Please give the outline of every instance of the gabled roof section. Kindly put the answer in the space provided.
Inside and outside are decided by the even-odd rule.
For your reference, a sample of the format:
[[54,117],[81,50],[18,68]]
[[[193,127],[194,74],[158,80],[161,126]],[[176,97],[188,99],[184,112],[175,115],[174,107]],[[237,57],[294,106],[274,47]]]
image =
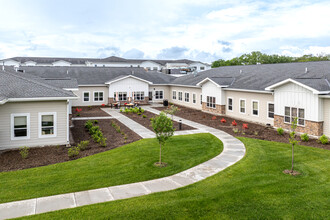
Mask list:
[[274,84],[265,88],[265,90],[271,91],[288,83],[293,83],[311,91],[315,94],[328,94],[330,91],[330,86],[328,80],[324,78],[293,78],[295,79],[290,78],[285,80],[284,80]]
[[145,82],[149,84],[153,84],[152,82],[142,79],[133,75],[128,75],[124,76],[119,76],[115,78],[110,81],[109,81],[104,84],[111,84],[125,79],[130,78],[131,78]]

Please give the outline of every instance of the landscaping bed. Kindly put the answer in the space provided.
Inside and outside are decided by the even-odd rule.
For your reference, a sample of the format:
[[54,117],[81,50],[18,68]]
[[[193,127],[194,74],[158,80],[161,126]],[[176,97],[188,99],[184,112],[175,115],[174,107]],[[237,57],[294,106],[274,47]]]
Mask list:
[[[234,136],[255,138],[257,139],[289,143],[289,133],[284,133],[283,135],[279,135],[276,129],[272,128],[272,127],[259,124],[236,119],[226,116],[217,116],[210,113],[203,112],[199,110],[189,108],[182,106],[177,105],[181,109],[174,114],[179,117],[183,118],[209,126],[217,129],[222,130]],[[330,145],[324,145],[318,142],[318,140],[310,137],[308,142],[301,142],[298,144],[302,145],[316,147],[330,150]],[[155,109],[162,111],[166,109],[166,107],[156,107]],[[247,124],[248,129],[242,129],[243,124]],[[232,123],[235,119],[237,125],[233,127]],[[222,123],[220,119],[225,119],[227,123]],[[296,139],[300,141],[300,137],[298,134]],[[236,132],[233,132],[235,128]]]
[[82,106],[80,107],[72,107],[72,116],[75,117],[100,117],[111,116],[102,110],[101,109],[102,106]]
[[[109,150],[141,139],[137,134],[115,119],[108,119],[104,120],[98,120],[98,125],[103,133],[105,138],[107,138],[107,147],[101,147],[100,144],[94,142],[91,136],[85,126],[85,121],[78,120],[73,122],[74,127],[71,129],[72,135],[76,144],[82,141],[89,140],[89,149],[80,152],[74,159],[84,157]],[[24,169],[29,168],[50,165],[71,160],[68,155],[68,148],[65,146],[47,146],[45,147],[38,147],[30,148],[28,157],[24,159],[20,156],[19,150],[9,150],[0,154],[0,172]],[[127,139],[124,139],[124,135],[117,133],[116,129],[111,124],[112,121],[119,125],[122,132],[126,135]]]
[[[157,115],[148,111],[143,111],[145,112],[140,115],[133,113],[129,113],[121,112],[121,113],[135,121],[140,124],[149,129],[153,131],[153,127],[152,129],[150,118],[157,116]],[[193,130],[196,129],[185,124],[182,124],[182,126],[181,130]],[[175,121],[173,121],[173,126],[177,132],[178,130],[179,132],[179,123]],[[143,115],[147,116],[144,119]]]

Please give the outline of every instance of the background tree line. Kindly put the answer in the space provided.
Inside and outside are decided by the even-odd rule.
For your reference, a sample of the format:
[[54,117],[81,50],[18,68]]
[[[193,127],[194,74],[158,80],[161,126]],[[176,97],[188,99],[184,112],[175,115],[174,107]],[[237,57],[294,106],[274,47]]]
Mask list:
[[221,59],[212,62],[212,68],[223,66],[245,65],[260,64],[286,63],[295,62],[321,61],[325,61],[330,60],[330,55],[321,55],[313,56],[312,54],[308,55],[304,55],[300,57],[293,57],[280,55],[272,54],[274,55],[269,55],[262,53],[258,51],[255,51],[248,54],[244,54],[239,57],[235,57],[235,58],[229,60],[225,60]]

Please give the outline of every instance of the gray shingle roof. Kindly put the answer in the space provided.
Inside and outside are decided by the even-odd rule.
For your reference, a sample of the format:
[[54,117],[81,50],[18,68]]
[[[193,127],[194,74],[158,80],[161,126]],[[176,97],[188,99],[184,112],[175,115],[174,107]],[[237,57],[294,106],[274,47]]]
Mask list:
[[76,97],[72,92],[61,89],[41,82],[37,80],[33,77],[24,76],[19,73],[12,72],[6,71],[0,71],[0,98],[1,96],[3,101],[4,99],[17,98],[33,98],[60,97],[67,98],[72,97]]

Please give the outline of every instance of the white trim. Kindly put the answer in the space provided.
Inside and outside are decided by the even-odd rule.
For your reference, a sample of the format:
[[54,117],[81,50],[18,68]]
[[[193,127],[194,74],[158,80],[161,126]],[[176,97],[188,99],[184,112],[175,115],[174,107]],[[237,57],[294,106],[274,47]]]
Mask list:
[[[197,95],[194,91],[192,94],[192,104],[197,104]],[[194,100],[194,94],[195,96],[195,103]]]
[[63,62],[71,65],[72,63],[69,62],[64,60],[60,60],[50,63],[53,64],[53,65],[60,62]]
[[67,116],[66,118],[67,122],[66,120],[67,132],[67,139],[66,137],[67,141],[67,144],[70,144],[70,135],[69,120],[70,107],[70,103],[68,99],[67,104]]
[[9,100],[6,99],[2,99],[4,100],[0,101],[0,104],[4,104]]
[[285,116],[286,118],[285,111],[284,109],[284,115],[283,122],[286,124],[290,124],[290,126],[292,122],[291,118],[292,120],[292,108],[296,108],[297,110],[297,126],[304,127],[306,126],[306,119],[307,121],[306,117],[303,118],[304,122],[304,125],[299,124],[299,111],[300,109],[304,110],[304,117],[306,112],[305,109],[305,108],[294,107],[288,106],[284,106],[284,108],[288,107],[290,110],[290,114],[289,119],[290,117],[290,122],[285,122]]
[[[57,113],[55,112],[39,112],[38,115],[38,137],[41,138],[50,138],[57,137]],[[53,123],[54,130],[54,134],[50,135],[43,135],[42,132],[42,116],[44,116],[45,115],[53,115],[54,125]]]
[[274,112],[273,113],[275,117],[275,106],[274,102],[267,102],[267,119],[272,120],[274,120],[274,118],[270,118],[269,115],[269,104],[273,104],[274,106]]
[[103,84],[80,84],[82,85],[78,85],[78,87],[109,87],[107,85]]
[[[177,98],[177,91],[176,90],[172,90],[172,100],[177,100],[178,96]],[[175,99],[173,98],[173,94],[175,91]]]
[[77,95],[76,97],[50,97],[34,98],[10,98],[6,100],[9,102],[17,102],[34,101],[51,101],[56,100],[54,101],[60,100],[77,99],[78,99]]
[[295,79],[288,78],[290,79],[287,79],[272,85],[265,88],[265,90],[271,91],[275,89],[275,88],[283,85],[290,82],[298,85],[313,92],[313,94],[327,94],[330,92],[328,91],[322,91],[322,92],[312,88],[304,84],[294,80]]
[[260,93],[273,94],[273,92],[269,91],[253,90],[244,89],[230,88],[224,88],[224,90],[235,91],[247,92],[256,93]]
[[[159,100],[163,100],[165,97],[164,98],[165,94],[163,89],[155,89],[154,92],[154,100],[158,100],[159,102]],[[162,94],[163,98],[159,98],[159,99],[156,98],[156,93],[157,91],[161,91],[163,95]]]
[[[234,99],[231,97],[227,97],[227,111],[232,112],[233,112],[234,106]],[[232,110],[229,110],[229,99],[233,100],[232,101]]]
[[[83,91],[82,101],[85,102],[91,102],[91,101],[90,98],[91,100],[90,92],[91,91]],[[85,101],[85,96],[84,98],[85,93],[88,93],[89,94],[88,97],[89,100],[87,101]]]
[[[259,100],[251,100],[251,115],[257,117],[259,117],[260,113],[260,105]],[[258,110],[257,108],[258,114],[257,115],[253,114],[253,102],[257,102],[258,106]]]
[[72,91],[79,91],[79,89],[77,88],[63,88],[63,90]]
[[[105,98],[104,100],[105,97],[104,96],[104,91],[93,91],[93,102],[104,102]],[[103,97],[102,95],[103,99],[102,101],[95,101],[95,93],[103,93]]]
[[[184,92],[184,94],[185,98],[184,96],[184,102],[186,103],[190,103],[190,93],[188,92]],[[188,94],[188,101],[186,101],[186,94]]]
[[209,78],[208,77],[204,79],[195,85],[199,86],[203,86],[201,85],[203,84],[207,81],[210,81],[211,82],[218,87],[221,87],[221,85],[220,85]]
[[[246,114],[247,109],[246,108],[246,99],[244,99],[240,98],[239,101],[239,113],[242,114]],[[244,106],[245,112],[243,112],[245,113],[241,112],[241,100],[244,100],[245,105]]]
[[[178,92],[178,99],[177,100],[181,102],[183,102],[183,91],[179,91]],[[181,101],[179,98],[179,93],[181,92]]]
[[[11,140],[25,140],[30,139],[30,113],[12,113],[11,116]],[[23,116],[27,117],[27,136],[25,137],[15,137],[14,134],[14,117],[21,117],[19,116]]]
[[153,84],[152,82],[148,81],[132,75],[126,75],[128,76],[124,76],[118,79],[106,82],[105,83],[105,84],[109,84],[109,85],[116,82],[120,81],[127,78],[132,78],[145,82],[149,84]]

